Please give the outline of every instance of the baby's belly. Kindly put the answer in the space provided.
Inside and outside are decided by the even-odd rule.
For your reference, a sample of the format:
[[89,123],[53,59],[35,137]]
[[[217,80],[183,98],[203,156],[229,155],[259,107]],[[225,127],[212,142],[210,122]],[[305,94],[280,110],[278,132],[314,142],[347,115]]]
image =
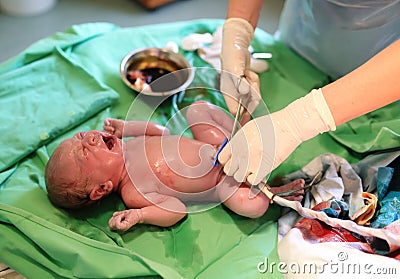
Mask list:
[[155,191],[159,193],[168,194],[175,191],[179,193],[197,193],[205,191],[212,188],[217,185],[219,178],[221,174],[220,167],[213,167],[213,159],[216,153],[216,149],[212,146],[198,141],[186,138],[181,138],[177,136],[172,136],[168,137],[152,137],[145,140],[140,152],[137,145],[134,146],[134,152],[129,151],[127,152],[130,163],[132,170],[128,171],[135,177],[134,182],[135,186],[139,183],[144,187],[141,191],[148,192]]

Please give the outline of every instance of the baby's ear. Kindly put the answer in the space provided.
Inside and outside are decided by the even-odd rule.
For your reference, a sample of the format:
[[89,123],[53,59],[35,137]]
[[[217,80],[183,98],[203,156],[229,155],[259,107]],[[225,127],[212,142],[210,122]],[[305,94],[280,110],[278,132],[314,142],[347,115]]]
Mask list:
[[93,200],[98,200],[104,197],[113,191],[113,184],[111,181],[107,181],[107,182],[97,185],[91,190],[90,195],[90,199]]

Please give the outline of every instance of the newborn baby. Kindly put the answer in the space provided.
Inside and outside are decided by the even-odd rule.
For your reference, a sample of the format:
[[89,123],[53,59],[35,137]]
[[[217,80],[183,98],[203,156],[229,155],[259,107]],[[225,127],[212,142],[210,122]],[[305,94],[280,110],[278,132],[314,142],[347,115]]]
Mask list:
[[[138,223],[143,223],[166,227],[176,224],[188,213],[188,204],[204,204],[212,202],[221,202],[235,213],[246,217],[255,218],[262,216],[268,208],[270,201],[262,192],[252,199],[248,197],[249,189],[248,185],[238,183],[231,177],[225,176],[220,166],[213,166],[213,160],[223,140],[228,137],[233,125],[233,119],[216,106],[204,101],[191,104],[185,114],[194,139],[170,134],[168,129],[155,123],[140,121],[126,121],[115,119],[105,119],[103,131],[80,132],[60,144],[49,159],[45,172],[46,186],[50,200],[58,207],[76,209],[88,206],[114,192],[119,193],[128,210],[113,213],[109,221],[110,228],[114,230],[126,230]],[[271,189],[273,193],[295,189],[303,188],[304,180],[296,180],[289,184]],[[290,199],[301,200],[301,195]],[[122,137],[129,137],[129,139],[122,141]]]

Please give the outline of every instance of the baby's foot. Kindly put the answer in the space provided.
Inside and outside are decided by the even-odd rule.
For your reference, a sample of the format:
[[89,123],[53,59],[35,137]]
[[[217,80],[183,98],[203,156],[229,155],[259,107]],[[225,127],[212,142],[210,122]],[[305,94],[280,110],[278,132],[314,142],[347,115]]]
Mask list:
[[271,190],[270,190],[273,194],[277,194],[281,192],[291,191],[292,190],[299,189],[301,190],[296,191],[292,193],[288,196],[282,195],[282,197],[288,200],[295,201],[301,201],[303,198],[302,194],[304,194],[304,187],[305,181],[302,179],[298,179],[282,186],[276,187],[271,187]]
[[104,120],[104,124],[103,127],[104,131],[116,136],[116,137],[121,138],[122,138],[123,129],[124,127],[125,121],[118,119],[111,118],[107,118]]

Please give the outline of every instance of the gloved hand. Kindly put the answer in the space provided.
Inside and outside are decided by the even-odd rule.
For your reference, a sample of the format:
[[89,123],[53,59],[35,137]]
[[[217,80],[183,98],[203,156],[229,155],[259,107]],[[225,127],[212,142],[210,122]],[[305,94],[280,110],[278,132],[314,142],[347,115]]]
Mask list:
[[317,90],[313,90],[305,96],[293,102],[281,110],[252,120],[243,126],[220,153],[218,157],[219,162],[224,166],[224,171],[228,176],[233,176],[236,181],[241,182],[247,181],[250,185],[257,185],[273,170],[278,166],[304,141],[324,132],[336,129],[335,122],[323,95],[321,88]]
[[[254,31],[252,25],[246,20],[239,18],[228,18],[223,25],[223,30],[221,56],[221,68],[220,91],[221,91],[227,104],[229,111],[234,115],[235,115],[238,105],[239,94],[247,95],[249,108],[255,108],[252,91],[251,88],[251,82],[241,82],[240,88],[238,88],[239,81],[244,76],[256,75],[250,71],[250,53],[248,49],[254,36]],[[253,112],[248,109],[251,114]]]

